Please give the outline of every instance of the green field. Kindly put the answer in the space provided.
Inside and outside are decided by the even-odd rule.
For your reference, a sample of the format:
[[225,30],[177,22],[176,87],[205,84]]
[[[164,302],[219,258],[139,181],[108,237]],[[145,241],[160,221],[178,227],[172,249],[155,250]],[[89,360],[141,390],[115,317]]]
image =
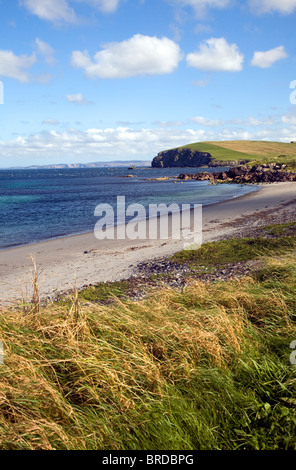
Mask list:
[[189,148],[195,151],[207,152],[210,153],[215,160],[223,161],[236,160],[247,160],[253,163],[269,163],[273,162],[286,163],[290,166],[294,167],[296,164],[296,144],[275,142],[259,141],[223,141],[221,142],[204,142],[194,143],[178,148],[180,149]]
[[230,150],[221,146],[219,146],[214,143],[200,142],[202,143],[198,143],[190,144],[179,148],[181,149],[185,148],[189,148],[194,151],[206,152],[210,153],[215,160],[227,161],[232,160],[253,160],[254,156],[251,155],[242,151]]

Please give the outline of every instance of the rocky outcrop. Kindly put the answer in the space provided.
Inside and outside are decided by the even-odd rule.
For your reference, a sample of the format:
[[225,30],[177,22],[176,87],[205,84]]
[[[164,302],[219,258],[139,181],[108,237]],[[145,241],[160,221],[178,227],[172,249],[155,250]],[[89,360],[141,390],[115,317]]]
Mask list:
[[238,160],[221,161],[215,160],[210,153],[206,152],[201,152],[197,150],[193,150],[189,148],[181,148],[183,147],[174,149],[161,152],[153,159],[152,163],[152,167],[157,168],[186,167],[230,167],[244,164],[248,162],[247,160],[243,160],[237,161]]
[[152,167],[157,168],[182,167],[197,167],[207,165],[212,161],[212,157],[209,153],[203,152],[193,151],[189,148],[180,148],[161,152],[153,159],[152,163]]
[[233,167],[241,165],[243,165],[249,162],[249,160],[235,160],[223,161],[213,160],[206,166],[211,167]]
[[187,180],[191,179],[205,181],[207,180],[213,183],[220,182],[233,183],[237,183],[241,184],[246,183],[261,183],[284,182],[296,181],[296,173],[285,170],[286,165],[278,165],[274,163],[272,164],[250,166],[239,166],[231,169],[225,172],[210,173],[206,172],[202,172],[194,175],[184,174],[179,175],[178,179],[183,180]]

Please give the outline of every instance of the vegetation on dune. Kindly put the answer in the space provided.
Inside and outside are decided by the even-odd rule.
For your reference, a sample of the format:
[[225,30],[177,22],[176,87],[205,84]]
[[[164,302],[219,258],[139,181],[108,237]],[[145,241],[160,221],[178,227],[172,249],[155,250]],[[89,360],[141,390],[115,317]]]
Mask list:
[[[213,263],[225,261],[230,254],[233,260],[262,256],[262,268],[252,276],[226,282],[205,283],[192,281],[181,293],[168,288],[150,295],[144,301],[132,302],[126,295],[126,284],[93,288],[73,297],[72,301],[36,307],[36,303],[2,310],[0,317],[0,338],[4,345],[5,362],[0,367],[0,449],[106,449],[110,450],[169,449],[224,449],[296,449],[296,371],[290,360],[290,343],[296,339],[296,264],[294,223],[266,228],[271,239],[254,239],[252,244],[242,238],[235,247],[233,239],[200,249],[199,253],[211,257]],[[187,252],[187,262],[197,262],[198,252]],[[101,295],[114,300],[106,304],[96,303]]]

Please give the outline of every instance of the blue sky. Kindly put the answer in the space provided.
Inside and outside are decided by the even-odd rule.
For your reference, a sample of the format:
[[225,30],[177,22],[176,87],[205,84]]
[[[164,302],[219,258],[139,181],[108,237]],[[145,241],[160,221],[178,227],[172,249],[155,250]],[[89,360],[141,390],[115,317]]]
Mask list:
[[162,150],[197,141],[242,139],[290,141],[296,139],[296,105],[291,97],[296,83],[296,52],[295,30],[296,0],[103,0],[0,0],[0,79],[3,85],[4,102],[0,106],[0,167],[41,164],[121,160],[150,160]]

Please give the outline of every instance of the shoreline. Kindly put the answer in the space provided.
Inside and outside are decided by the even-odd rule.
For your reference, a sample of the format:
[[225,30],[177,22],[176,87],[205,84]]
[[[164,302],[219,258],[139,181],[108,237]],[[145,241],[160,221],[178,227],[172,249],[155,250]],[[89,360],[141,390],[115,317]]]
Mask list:
[[[49,242],[67,238],[87,235],[91,234],[95,231],[86,230],[81,232],[70,234],[58,235],[51,238],[41,240],[32,242],[24,243],[20,243],[16,245],[7,246],[0,249],[0,256],[1,258],[1,253],[20,248],[33,246],[38,245],[42,243],[47,243]],[[245,184],[242,186],[258,187],[254,190],[242,195],[235,196],[230,199],[224,199],[226,200],[203,205],[203,207],[208,207],[214,205],[227,203],[225,202],[230,201],[237,199],[243,198],[248,195],[252,193],[260,190],[259,184]],[[149,217],[144,220],[148,221]],[[115,227],[117,226],[115,222]],[[1,262],[0,265],[1,267]]]
[[[39,279],[40,294],[42,298],[52,298],[59,292],[67,291],[77,285],[78,289],[91,284],[126,279],[135,273],[137,265],[141,262],[165,256],[169,256],[183,248],[183,240],[106,240],[100,241],[95,238],[93,232],[61,237],[42,242],[1,250],[0,273],[0,303],[13,301],[21,297],[21,289],[28,290],[30,298],[31,289],[30,274],[32,270],[30,255],[35,257],[38,269],[41,273]],[[233,235],[242,234],[249,228],[270,223],[277,223],[280,217],[294,217],[296,206],[296,183],[261,184],[258,190],[249,193],[226,201],[203,206],[203,242],[213,241]]]

